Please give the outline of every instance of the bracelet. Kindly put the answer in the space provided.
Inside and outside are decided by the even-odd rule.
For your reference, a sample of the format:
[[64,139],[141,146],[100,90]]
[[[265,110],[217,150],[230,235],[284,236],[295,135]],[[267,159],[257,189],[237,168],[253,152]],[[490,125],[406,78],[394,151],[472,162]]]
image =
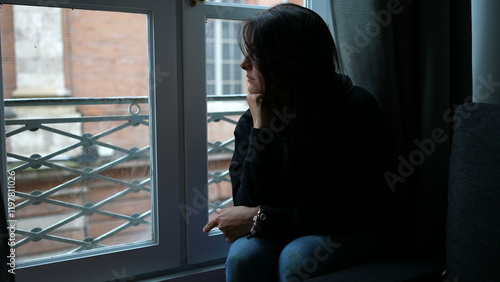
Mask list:
[[263,213],[262,212],[260,204],[258,207],[258,211],[257,215],[254,216],[253,219],[254,222],[249,234],[245,237],[248,239],[255,236],[258,233],[256,232],[260,232],[262,228],[262,222],[266,219],[266,215]]

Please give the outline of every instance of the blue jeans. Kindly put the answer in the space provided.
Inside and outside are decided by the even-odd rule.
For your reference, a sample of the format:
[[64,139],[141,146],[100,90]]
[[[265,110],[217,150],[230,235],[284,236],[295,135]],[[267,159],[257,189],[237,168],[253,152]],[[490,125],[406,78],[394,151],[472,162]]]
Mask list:
[[369,234],[358,234],[350,236],[341,237],[313,235],[297,238],[284,246],[277,241],[264,237],[253,237],[249,239],[242,237],[238,239],[231,244],[226,262],[226,281],[230,282],[235,281],[241,282],[246,281],[300,281],[333,272],[365,261],[373,254],[376,247],[374,242]]

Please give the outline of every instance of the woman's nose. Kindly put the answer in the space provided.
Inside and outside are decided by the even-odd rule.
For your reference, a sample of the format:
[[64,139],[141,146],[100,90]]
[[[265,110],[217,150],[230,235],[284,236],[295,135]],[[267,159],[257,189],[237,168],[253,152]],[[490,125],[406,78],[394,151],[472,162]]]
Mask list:
[[249,70],[251,68],[251,64],[247,58],[246,57],[241,61],[240,66],[241,68],[245,70]]

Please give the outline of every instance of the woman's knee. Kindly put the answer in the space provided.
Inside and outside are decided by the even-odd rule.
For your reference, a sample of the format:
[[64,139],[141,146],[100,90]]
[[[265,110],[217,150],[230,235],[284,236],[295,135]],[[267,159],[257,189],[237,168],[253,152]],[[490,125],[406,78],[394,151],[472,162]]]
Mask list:
[[266,276],[275,276],[275,272],[278,256],[273,243],[265,239],[255,237],[250,239],[242,237],[233,242],[230,247],[226,262],[226,276],[229,282],[231,277],[235,278],[239,278],[239,281],[243,281],[240,279],[248,279],[244,281],[259,281],[260,278]]
[[336,249],[340,247],[340,243],[333,240],[331,236],[319,236],[305,236],[297,239],[291,242],[282,250],[278,264],[278,273],[280,277],[280,281],[302,281],[322,274],[329,271],[326,270],[332,268],[332,258]]

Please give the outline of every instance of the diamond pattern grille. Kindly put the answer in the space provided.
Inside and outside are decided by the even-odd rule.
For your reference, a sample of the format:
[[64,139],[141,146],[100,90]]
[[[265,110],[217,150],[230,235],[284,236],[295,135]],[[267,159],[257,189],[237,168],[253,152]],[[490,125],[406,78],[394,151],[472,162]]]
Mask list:
[[[139,127],[149,128],[149,114],[143,112],[140,107],[147,108],[148,97],[123,97],[119,98],[58,98],[5,100],[5,106],[10,108],[54,106],[119,106],[126,109],[125,114],[100,116],[79,116],[40,118],[6,118],[6,129],[7,153],[9,170],[15,171],[17,177],[16,202],[16,219],[18,223],[15,246],[19,262],[46,257],[123,244],[152,240],[150,169],[150,145],[128,147],[110,141],[116,141],[124,136],[149,134],[149,130],[136,133]],[[243,111],[208,112],[207,124],[212,136],[206,144],[209,162],[208,180],[209,194],[208,215],[214,214],[216,209],[232,206],[228,165],[234,149],[233,129]],[[24,143],[35,135],[51,134],[65,140],[64,145],[45,154],[30,150],[21,151],[12,149],[21,137]],[[106,126],[97,126],[93,133],[79,132],[73,128],[86,128],[86,124],[106,124]],[[208,100],[243,100],[244,96],[239,95],[234,97],[215,97]],[[71,125],[71,130],[63,128],[60,124]],[[101,157],[101,151],[108,153]]]
[[[149,128],[149,115],[141,113],[140,105],[147,105],[148,97],[131,97],[129,98],[66,98],[26,99],[6,100],[5,105],[14,109],[31,106],[121,105],[128,108],[125,115],[13,119],[6,119],[6,142],[12,149],[18,142],[25,143],[26,151],[9,149],[7,153],[9,169],[15,172],[17,177],[16,202],[16,217],[17,223],[15,248],[19,251],[20,261],[50,256],[55,253],[64,254],[121,244],[152,240],[151,223],[151,194],[149,170],[150,155],[148,146],[126,148],[118,142],[121,136],[118,132],[134,130],[140,127]],[[52,136],[50,140],[65,144],[52,152],[44,154],[30,152],[32,148],[30,142],[40,143],[36,136],[43,135],[47,136],[49,132]],[[94,134],[86,133],[80,135],[60,129],[61,124],[69,125],[73,128],[84,128],[93,123],[101,126],[93,126],[93,131],[100,130]],[[56,145],[47,144],[41,147],[39,143],[35,148],[52,149]],[[124,205],[134,203],[142,203],[131,209]],[[107,152],[104,157],[99,155],[101,151]]]

